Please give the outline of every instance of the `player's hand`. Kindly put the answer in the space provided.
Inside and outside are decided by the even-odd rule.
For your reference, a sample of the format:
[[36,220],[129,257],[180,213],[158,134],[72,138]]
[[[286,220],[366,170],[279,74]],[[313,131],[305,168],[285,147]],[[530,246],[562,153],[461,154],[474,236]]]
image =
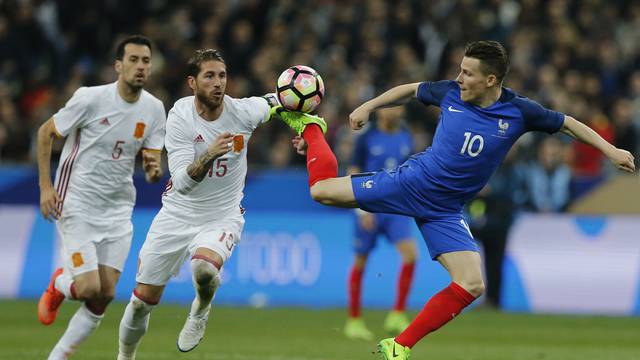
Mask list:
[[163,174],[160,157],[160,152],[156,152],[146,151],[143,150],[142,154],[143,160],[143,167],[145,174],[145,178],[148,183],[153,183],[158,182],[161,178]]
[[40,200],[40,207],[41,213],[45,220],[50,221],[57,220],[60,216],[60,212],[59,205],[61,201],[58,193],[54,188],[52,184],[46,185],[48,186],[41,187]]
[[360,226],[366,231],[370,231],[374,230],[376,224],[375,223],[375,218],[374,214],[366,212],[363,211],[358,214],[359,222]]
[[215,159],[219,158],[227,153],[232,150],[233,146],[233,135],[228,132],[226,132],[219,135],[212,144],[208,147],[208,153]]
[[357,108],[349,115],[349,119],[350,125],[353,130],[360,130],[365,126],[369,119],[370,111],[365,103]]
[[634,156],[629,152],[623,149],[615,148],[611,153],[607,154],[609,159],[618,169],[623,170],[627,172],[632,173],[635,171]]
[[297,153],[301,155],[306,155],[307,151],[307,144],[301,136],[297,136],[292,139],[292,143]]

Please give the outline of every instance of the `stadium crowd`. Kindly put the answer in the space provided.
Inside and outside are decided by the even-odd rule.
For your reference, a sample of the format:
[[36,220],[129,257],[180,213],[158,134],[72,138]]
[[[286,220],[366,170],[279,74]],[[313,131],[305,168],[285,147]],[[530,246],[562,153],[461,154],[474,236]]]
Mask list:
[[[196,48],[217,48],[223,51],[229,70],[228,94],[236,98],[273,92],[276,78],[289,65],[304,64],[314,67],[323,76],[327,91],[319,112],[329,123],[329,137],[341,165],[348,165],[355,133],[348,129],[347,115],[362,102],[395,85],[426,80],[453,79],[457,74],[465,42],[486,38],[501,41],[510,52],[511,68],[506,85],[552,108],[567,113],[583,121],[608,140],[638,156],[640,129],[640,2],[629,0],[521,0],[347,1],[238,0],[232,1],[193,0],[176,2],[166,0],[89,2],[76,0],[7,0],[0,2],[0,163],[34,163],[35,131],[81,86],[115,81],[113,45],[126,34],[141,33],[154,40],[152,78],[146,89],[164,101],[167,112],[177,99],[190,94],[184,79],[187,58]],[[522,189],[514,187],[512,198],[522,206],[539,211],[563,211],[570,200],[612,173],[598,151],[561,136],[548,142],[535,135],[523,137],[512,157]],[[283,124],[275,123],[258,130],[250,143],[249,160],[252,166],[283,168],[302,164],[304,158],[296,156],[290,144],[291,133]],[[427,147],[437,124],[438,110],[415,103],[406,106],[405,119],[415,136],[416,151]]]

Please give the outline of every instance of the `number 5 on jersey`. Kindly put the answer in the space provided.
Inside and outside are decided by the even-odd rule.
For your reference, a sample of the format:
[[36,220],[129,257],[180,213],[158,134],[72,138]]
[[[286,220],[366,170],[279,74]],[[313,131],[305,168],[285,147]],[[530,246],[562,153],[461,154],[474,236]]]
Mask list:
[[474,157],[478,156],[483,149],[484,144],[484,140],[482,136],[478,134],[472,136],[472,132],[464,132],[465,139],[459,154],[463,154],[466,152],[469,156]]

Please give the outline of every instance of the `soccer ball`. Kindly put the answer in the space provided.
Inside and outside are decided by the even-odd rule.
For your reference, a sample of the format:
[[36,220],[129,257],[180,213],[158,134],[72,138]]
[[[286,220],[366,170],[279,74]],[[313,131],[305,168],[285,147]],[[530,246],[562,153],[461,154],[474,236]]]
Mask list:
[[310,67],[302,65],[296,65],[285,70],[278,78],[276,90],[279,102],[285,108],[292,111],[298,111],[306,113],[314,111],[321,102],[324,95],[324,84],[322,79],[316,71]]

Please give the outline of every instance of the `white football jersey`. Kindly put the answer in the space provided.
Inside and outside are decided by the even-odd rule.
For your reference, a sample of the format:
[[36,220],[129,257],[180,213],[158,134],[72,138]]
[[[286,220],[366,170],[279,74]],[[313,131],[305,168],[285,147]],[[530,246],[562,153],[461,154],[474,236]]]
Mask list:
[[[247,170],[247,145],[251,135],[257,126],[268,119],[270,107],[264,98],[256,97],[235,99],[225,95],[223,110],[219,118],[213,121],[208,121],[199,116],[195,107],[194,96],[185,97],[177,101],[169,112],[165,139],[171,179],[163,196],[163,213],[187,223],[200,224],[241,215],[240,207]],[[201,156],[220,134],[225,132],[242,136],[243,147],[237,151],[232,150],[214,161],[212,167],[201,182],[196,182],[186,172],[187,167],[197,158]]]
[[141,148],[157,151],[161,151],[163,147],[166,116],[162,102],[149,93],[143,90],[138,100],[134,103],[128,103],[122,99],[117,90],[117,82],[100,86],[79,88],[63,108],[52,116],[57,132],[66,138],[56,175],[55,187],[62,200],[62,217],[77,215],[95,222],[130,219],[135,200],[135,190],[132,177],[134,170],[135,158]]

